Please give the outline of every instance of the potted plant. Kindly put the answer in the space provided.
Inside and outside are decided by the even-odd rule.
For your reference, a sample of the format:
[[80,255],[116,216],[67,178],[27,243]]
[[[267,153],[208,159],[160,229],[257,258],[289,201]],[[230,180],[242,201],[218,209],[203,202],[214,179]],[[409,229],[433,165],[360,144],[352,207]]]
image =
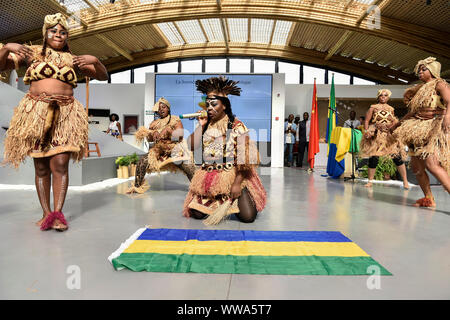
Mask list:
[[129,178],[129,167],[128,167],[130,163],[129,157],[125,156],[120,156],[122,157],[118,157],[115,162],[117,165],[118,166],[117,173],[118,178],[125,179]]
[[[388,157],[379,157],[379,161],[377,166],[376,169],[374,179],[377,180],[390,180],[391,178],[396,176],[397,169],[392,159]],[[367,178],[368,176],[368,167],[366,164],[365,166],[361,167],[359,171],[360,171],[362,177]]]
[[139,156],[135,153],[133,153],[133,154],[129,156],[130,164],[130,174],[131,176],[135,176],[137,164],[139,161]]
[[117,173],[117,178],[121,179],[123,178],[121,165],[121,161],[123,157],[117,157],[115,161]]

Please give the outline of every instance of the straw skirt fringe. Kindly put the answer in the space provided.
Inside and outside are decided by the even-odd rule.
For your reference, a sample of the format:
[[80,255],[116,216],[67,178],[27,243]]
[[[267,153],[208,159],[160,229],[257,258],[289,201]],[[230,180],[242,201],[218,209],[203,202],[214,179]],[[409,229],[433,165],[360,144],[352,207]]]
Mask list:
[[47,157],[66,152],[71,152],[71,158],[75,161],[79,161],[83,158],[87,144],[89,127],[88,126],[88,117],[81,103],[70,96],[48,96],[46,95],[34,96],[28,93],[19,103],[15,110],[6,134],[4,155],[5,157],[4,163],[9,164],[17,168],[25,159],[28,156],[35,158]]
[[424,120],[415,118],[409,119],[402,123],[402,125],[394,131],[394,135],[404,143],[409,149],[409,155],[418,157],[424,160],[430,156],[434,155],[441,164],[444,169],[450,174],[450,134],[446,133],[442,130],[443,116],[428,120]]

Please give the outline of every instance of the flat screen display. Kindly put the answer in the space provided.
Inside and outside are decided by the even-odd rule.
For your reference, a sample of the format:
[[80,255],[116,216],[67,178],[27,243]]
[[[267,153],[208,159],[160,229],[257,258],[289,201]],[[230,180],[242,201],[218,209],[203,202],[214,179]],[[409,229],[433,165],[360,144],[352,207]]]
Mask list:
[[[241,96],[229,96],[233,113],[250,129],[250,135],[253,140],[261,142],[270,142],[271,134],[272,75],[259,75],[227,74],[226,77],[235,81],[239,81],[238,86],[242,89]],[[155,103],[161,96],[169,101],[171,105],[171,114],[176,115],[194,113],[202,109],[199,105],[202,101],[202,94],[196,90],[195,81],[212,77],[218,77],[218,74],[155,74]],[[182,121],[185,132],[185,137],[189,136],[193,131],[196,124],[196,120],[183,119]]]

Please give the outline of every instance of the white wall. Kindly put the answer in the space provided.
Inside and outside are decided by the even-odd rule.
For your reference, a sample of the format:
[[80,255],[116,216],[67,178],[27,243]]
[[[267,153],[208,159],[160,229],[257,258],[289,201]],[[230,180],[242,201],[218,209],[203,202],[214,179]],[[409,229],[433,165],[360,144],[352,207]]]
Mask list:
[[[138,115],[138,126],[144,126],[144,112],[145,84],[89,84],[89,109],[109,109],[111,113],[116,113],[119,117],[123,129],[124,125],[124,115]],[[74,89],[74,97],[80,101],[85,107],[86,103],[86,85],[83,82]],[[135,138],[133,134],[123,136],[124,141],[132,145],[142,149],[142,145],[135,142]]]
[[[370,98],[376,101],[376,97],[378,90],[385,88],[390,90],[392,93],[391,99],[399,98],[403,98],[404,90],[410,86],[398,85],[335,85],[335,90],[336,98]],[[287,84],[286,87],[286,117],[291,114],[303,116],[301,115],[305,112],[311,113],[313,90],[313,85]],[[331,85],[318,84],[317,87],[317,94],[318,98],[329,98],[330,95]]]

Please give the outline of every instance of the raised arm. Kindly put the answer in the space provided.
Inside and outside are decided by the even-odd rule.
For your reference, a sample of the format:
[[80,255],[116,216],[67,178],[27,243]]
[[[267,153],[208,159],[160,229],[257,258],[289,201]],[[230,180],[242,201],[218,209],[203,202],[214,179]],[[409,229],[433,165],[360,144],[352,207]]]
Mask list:
[[9,43],[3,46],[0,45],[0,72],[5,71],[14,70],[12,69],[17,69],[22,65],[27,64],[31,59],[33,55],[33,51],[30,47],[22,45],[15,43]]
[[450,103],[450,89],[448,85],[444,82],[439,82],[436,87],[436,90],[438,94],[442,97],[444,104],[445,108],[444,115],[444,119],[442,124],[442,128],[444,132],[446,132],[450,133]]
[[364,126],[364,130],[366,130],[367,132],[369,125],[370,121],[372,118],[374,110],[375,109],[371,106],[367,112],[365,117]]
[[198,119],[199,125],[195,130],[188,138],[187,143],[191,151],[193,151],[200,147],[202,142],[203,129],[207,122],[207,117],[200,117],[196,119]]
[[79,56],[75,56],[73,59],[73,63],[81,72],[85,76],[91,77],[101,81],[108,80],[108,74],[106,68],[100,61],[97,57],[89,55],[83,55]]

